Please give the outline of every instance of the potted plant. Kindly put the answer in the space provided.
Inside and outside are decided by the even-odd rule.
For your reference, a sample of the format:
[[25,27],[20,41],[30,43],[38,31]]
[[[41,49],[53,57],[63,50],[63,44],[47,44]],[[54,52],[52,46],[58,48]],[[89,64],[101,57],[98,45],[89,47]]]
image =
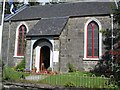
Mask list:
[[48,74],[52,74],[52,68],[50,67],[46,70],[48,70]]
[[33,73],[36,73],[37,68],[34,66],[32,70]]

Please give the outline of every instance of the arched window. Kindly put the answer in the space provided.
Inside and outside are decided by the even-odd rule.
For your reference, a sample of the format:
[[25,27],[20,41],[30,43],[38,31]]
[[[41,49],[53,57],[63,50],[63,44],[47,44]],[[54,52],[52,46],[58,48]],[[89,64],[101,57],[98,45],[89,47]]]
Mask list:
[[102,54],[102,33],[100,33],[100,31],[102,28],[102,26],[98,19],[97,19],[93,17],[89,19],[88,20],[85,25],[84,30],[84,56],[83,60],[99,60],[101,58]]
[[25,44],[25,38],[27,30],[26,26],[22,24],[19,28],[18,33],[17,47],[17,56],[24,56]]
[[87,47],[86,51],[87,49],[86,53],[86,57],[89,58],[98,58],[99,56],[99,28],[98,24],[94,21],[92,21],[88,24],[87,29]]

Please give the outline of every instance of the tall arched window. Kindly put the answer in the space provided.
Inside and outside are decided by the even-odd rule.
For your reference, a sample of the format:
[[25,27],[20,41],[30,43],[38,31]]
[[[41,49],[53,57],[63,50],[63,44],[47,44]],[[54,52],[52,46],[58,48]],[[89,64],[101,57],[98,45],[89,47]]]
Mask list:
[[86,51],[87,49],[86,53],[86,57],[89,58],[98,58],[99,56],[99,28],[98,24],[94,21],[92,21],[88,24],[87,29],[87,47]]
[[17,46],[17,56],[24,56],[25,44],[25,38],[27,30],[26,26],[22,24],[19,28],[18,33],[18,38],[17,43],[18,41]]

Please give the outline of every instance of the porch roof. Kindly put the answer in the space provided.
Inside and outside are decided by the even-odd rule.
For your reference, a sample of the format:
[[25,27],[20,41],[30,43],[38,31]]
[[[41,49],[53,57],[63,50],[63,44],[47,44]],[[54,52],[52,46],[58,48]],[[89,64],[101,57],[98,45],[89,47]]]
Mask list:
[[61,33],[68,19],[69,18],[52,18],[50,19],[42,19],[35,25],[34,26],[27,34],[27,37],[40,36],[59,36]]

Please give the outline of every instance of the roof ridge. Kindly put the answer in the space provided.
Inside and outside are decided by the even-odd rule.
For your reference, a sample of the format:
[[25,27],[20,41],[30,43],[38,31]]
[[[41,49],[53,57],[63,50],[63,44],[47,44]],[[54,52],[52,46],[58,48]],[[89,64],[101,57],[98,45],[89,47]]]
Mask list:
[[74,6],[74,4],[85,3],[114,3],[112,2],[69,2],[67,3],[63,3],[51,4],[42,5],[30,6],[30,8],[33,7],[39,7],[44,6],[42,7],[48,6],[61,5],[69,5],[73,4]]

